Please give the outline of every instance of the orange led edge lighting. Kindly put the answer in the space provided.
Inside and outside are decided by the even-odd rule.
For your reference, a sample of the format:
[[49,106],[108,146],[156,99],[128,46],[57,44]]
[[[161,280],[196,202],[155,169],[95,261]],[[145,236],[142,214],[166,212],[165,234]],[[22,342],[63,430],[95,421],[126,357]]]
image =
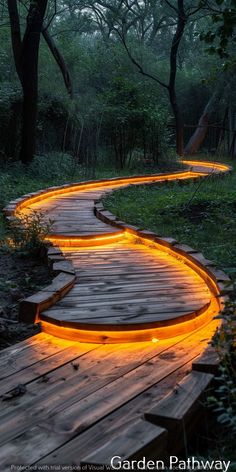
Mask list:
[[[41,320],[41,326],[43,331],[48,334],[61,338],[73,341],[96,343],[98,344],[103,343],[120,343],[141,342],[145,342],[149,341],[153,342],[174,337],[181,335],[190,333],[209,324],[209,322],[218,314],[218,305],[215,298],[211,300],[211,302],[207,309],[200,315],[190,320],[181,322],[176,324],[168,325],[161,327],[155,327],[155,322],[153,328],[143,329],[124,329],[120,330],[114,326],[107,330],[105,329],[101,330],[89,329],[88,326],[84,330],[82,327],[76,328],[61,325],[59,326],[53,323],[47,321]],[[215,322],[215,329],[220,324],[219,320]]]
[[[101,187],[108,187],[112,186],[133,183],[139,183],[146,182],[172,180],[195,178],[206,174],[203,172],[195,171],[190,168],[185,171],[169,173],[170,174],[154,174],[139,176],[123,177],[119,177],[111,179],[101,180],[86,182],[81,182],[69,185],[54,187],[37,192],[33,195],[28,197],[22,197],[22,201],[17,202],[13,211],[13,213],[19,212],[23,208],[29,205],[55,196],[62,195],[76,191],[81,191],[95,188],[99,185]],[[230,171],[231,167],[227,165],[202,161],[184,161],[182,163],[189,166],[200,166],[214,169],[218,169],[222,172]]]
[[[77,329],[66,326],[59,326],[42,320],[41,323],[43,331],[54,336],[67,339],[85,342],[106,343],[132,342],[151,341],[156,342],[160,339],[168,338],[193,331],[204,325],[210,321],[219,313],[222,303],[219,299],[220,290],[209,270],[205,268],[192,257],[187,254],[180,254],[175,250],[158,243],[142,237],[137,234],[136,237],[146,245],[154,247],[163,251],[182,261],[188,266],[192,268],[205,282],[213,296],[208,306],[201,314],[190,320],[162,327],[155,327],[147,329],[121,330],[114,330],[104,331],[85,329]],[[12,214],[17,213],[20,209],[38,201],[44,200],[55,195],[61,195],[75,191],[95,188],[99,185],[101,187],[117,186],[123,184],[148,182],[195,178],[201,176],[205,176],[207,173],[191,170],[161,175],[154,175],[126,178],[119,178],[90,182],[88,183],[84,182],[67,186],[48,189],[33,196],[26,197],[23,201],[16,203]],[[54,244],[65,246],[87,246],[97,244],[107,244],[131,236],[127,227],[127,230],[122,230],[113,234],[92,237],[75,237],[71,238],[58,235],[52,235],[46,238]],[[230,170],[229,166],[223,164],[195,161],[181,161],[189,166],[205,167],[214,171],[216,169],[222,172],[226,172]]]
[[125,230],[120,230],[113,233],[109,233],[106,235],[97,235],[89,237],[88,236],[84,237],[70,237],[55,235],[51,235],[47,237],[46,241],[50,241],[53,245],[57,245],[64,248],[77,247],[87,247],[99,245],[104,245],[112,243],[121,241],[124,237]]

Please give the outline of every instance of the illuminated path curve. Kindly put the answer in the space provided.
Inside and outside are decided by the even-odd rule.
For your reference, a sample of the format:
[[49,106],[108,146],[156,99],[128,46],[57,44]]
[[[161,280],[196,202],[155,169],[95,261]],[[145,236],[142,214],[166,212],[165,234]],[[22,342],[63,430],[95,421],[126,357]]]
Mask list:
[[[218,360],[216,354],[207,346],[219,323],[214,317],[224,300],[217,296],[227,279],[223,273],[217,272],[203,257],[189,248],[175,244],[169,240],[161,240],[151,233],[145,233],[116,221],[119,228],[102,225],[93,215],[93,202],[104,190],[105,186],[95,183],[93,189],[79,186],[62,195],[60,190],[51,190],[46,200],[44,193],[15,201],[5,211],[11,218],[19,206],[25,211],[40,208],[55,216],[56,224],[52,238],[60,245],[66,258],[53,246],[49,251],[49,257],[57,274],[51,286],[22,303],[21,317],[29,321],[43,319],[43,329],[55,333],[57,337],[44,332],[4,350],[0,356],[0,395],[5,395],[2,400],[13,395],[12,389],[18,385],[18,395],[7,401],[0,401],[0,472],[9,472],[11,464],[38,465],[73,465],[76,471],[81,464],[110,465],[112,456],[137,460],[144,456],[148,460],[160,460],[165,456],[176,454],[186,444],[197,418],[205,418],[199,410],[204,403],[202,396],[210,386]],[[200,166],[193,164],[193,171],[169,178],[196,178],[204,172],[228,172],[228,167]],[[82,339],[97,340],[98,344],[61,339],[57,336],[69,336]],[[63,299],[49,309],[73,285],[75,278],[70,260],[72,260],[78,276],[75,285]],[[111,220],[111,215],[104,212],[98,203],[97,210],[101,218]],[[76,329],[63,328],[63,321],[73,324],[80,314]],[[87,220],[86,233],[76,234],[83,220]],[[106,190],[128,183],[114,182]],[[112,242],[104,239],[105,230],[107,236],[112,237]],[[151,180],[167,179],[167,176],[158,177]],[[73,227],[74,238],[69,237]],[[128,342],[142,339],[146,342]],[[91,228],[95,237],[92,241]],[[66,214],[69,220],[64,224]],[[90,322],[84,318],[90,315]]]
[[[51,296],[53,287],[44,289],[50,300],[35,313],[29,305],[32,297],[25,303],[21,313],[21,318],[26,321],[41,321],[43,330],[51,334],[69,339],[91,342],[120,342],[143,341],[166,338],[192,331],[203,325],[220,311],[219,289],[209,271],[208,262],[190,248],[176,245],[171,239],[160,239],[153,233],[142,231],[118,221],[113,215],[103,209],[101,204],[93,204],[106,192],[132,184],[163,182],[174,180],[203,178],[210,173],[228,172],[229,168],[221,164],[197,163],[191,162],[188,170],[171,174],[121,178],[49,189],[21,199],[11,206],[9,211],[26,214],[39,210],[54,222],[49,239],[62,250],[67,261],[63,261],[61,255],[51,249],[51,258],[54,262],[54,270],[67,274],[74,286],[62,300]],[[68,260],[72,261],[73,267],[69,265]]]

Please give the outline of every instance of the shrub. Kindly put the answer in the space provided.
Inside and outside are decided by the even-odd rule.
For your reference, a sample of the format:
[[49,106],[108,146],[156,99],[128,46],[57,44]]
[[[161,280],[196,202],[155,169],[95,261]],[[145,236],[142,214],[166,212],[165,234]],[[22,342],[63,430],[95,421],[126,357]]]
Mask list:
[[17,251],[21,254],[24,255],[38,254],[44,245],[44,241],[46,237],[49,233],[51,229],[53,222],[52,220],[48,219],[40,212],[33,211],[28,215],[19,214],[19,217],[11,219],[9,223],[9,229],[6,241],[7,249]]

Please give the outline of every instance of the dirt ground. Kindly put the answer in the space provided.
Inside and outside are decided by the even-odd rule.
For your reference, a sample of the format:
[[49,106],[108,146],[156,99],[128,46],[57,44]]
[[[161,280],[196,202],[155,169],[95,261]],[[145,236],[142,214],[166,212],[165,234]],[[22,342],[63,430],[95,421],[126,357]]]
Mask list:
[[43,287],[45,287],[51,280],[48,268],[45,262],[41,259],[36,257],[19,255],[12,252],[8,252],[0,251],[0,350],[8,346],[35,334],[39,332],[40,328],[37,324],[31,325],[19,322],[19,301],[35,293]]

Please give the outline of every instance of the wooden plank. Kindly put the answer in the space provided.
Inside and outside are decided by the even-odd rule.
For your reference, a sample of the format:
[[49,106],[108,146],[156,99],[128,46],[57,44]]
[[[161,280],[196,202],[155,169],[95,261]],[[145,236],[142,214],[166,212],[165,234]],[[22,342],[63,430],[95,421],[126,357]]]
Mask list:
[[82,237],[88,239],[93,237],[94,239],[96,236],[109,235],[116,234],[118,235],[122,233],[122,230],[120,230],[114,231],[109,228],[110,227],[97,230],[95,230],[92,232],[88,230],[83,232],[83,230],[81,230],[77,227],[75,227],[72,232],[72,230],[68,231],[68,227],[64,227],[66,228],[55,229],[57,230],[55,231],[52,230],[49,234],[49,235],[52,239],[55,234],[59,237],[63,238],[63,236],[67,237],[76,238]]
[[[115,286],[116,284],[141,283],[139,282],[148,283],[152,283],[161,284],[161,278],[153,277],[149,274],[143,275],[140,279],[139,275],[135,276],[136,275],[126,275],[122,276],[121,274],[117,275],[113,275],[109,276],[108,274],[104,275],[101,277],[96,277],[92,275],[87,274],[86,276],[80,277],[77,273],[77,284],[89,286],[91,284],[97,284],[98,286],[102,283],[108,286]],[[170,277],[163,277],[162,280],[163,286],[173,284],[173,286],[176,285],[188,284],[189,280],[188,278],[179,277],[175,277],[171,283]],[[193,289],[194,291],[194,286]]]
[[[129,301],[143,299],[150,300],[151,304],[154,298],[160,301],[191,301],[209,301],[213,296],[209,291],[200,289],[195,292],[194,287],[190,289],[174,289],[169,285],[167,290],[157,286],[149,287],[148,285],[144,286],[140,286],[135,290],[125,286],[123,289],[117,290],[115,285],[106,287],[106,291],[101,287],[97,289],[90,289],[86,286],[81,285],[78,289],[68,293],[66,297],[62,298],[58,301],[58,304],[65,304],[78,303],[86,303],[92,300],[95,300],[99,302],[108,301],[112,304],[114,302],[119,302],[120,300]],[[87,288],[87,290],[83,290],[83,288]]]
[[106,443],[87,457],[82,458],[81,462],[81,466],[99,468],[97,467],[106,466],[111,467],[111,458],[118,456],[121,464],[125,459],[130,461],[134,460],[138,461],[145,457],[146,460],[155,459],[162,457],[167,444],[167,431],[164,429],[153,425],[141,419],[132,424],[122,431],[122,434],[112,439]]
[[[104,274],[99,277],[95,276],[92,274],[87,273],[86,275],[81,276],[78,273],[78,283],[97,282],[101,281],[111,283],[118,281],[119,283],[129,281],[135,282],[137,281],[144,280],[145,282],[150,281],[155,282],[153,281],[158,281],[157,275],[148,273],[144,274],[137,274]],[[182,277],[172,277],[172,283],[175,284],[189,283],[189,277],[185,277],[181,276]],[[171,282],[170,276],[162,276],[162,282]],[[159,279],[160,281],[160,276]]]
[[[213,375],[199,372],[195,372],[193,371],[180,382],[176,387],[174,391],[170,393],[153,408],[144,415],[146,420],[151,422],[168,430],[170,448],[171,446],[171,451],[176,453],[184,447],[186,436],[189,437],[195,426],[197,421],[202,420],[199,411],[203,409],[203,396],[210,386],[214,377]],[[198,410],[198,415],[195,414]]]
[[211,346],[209,346],[193,363],[193,370],[201,372],[210,373],[216,375],[218,372],[220,361],[219,355],[218,354],[216,350]]
[[135,248],[133,244],[126,240],[126,246],[124,245],[120,247],[115,242],[109,247],[105,246],[99,250],[94,252],[88,251],[88,247],[84,252],[78,249],[77,253],[72,251],[68,251],[71,257],[71,258],[78,259],[85,256],[89,256],[98,260],[102,257],[108,257],[111,261],[119,256],[125,263],[125,258],[137,264],[137,260],[145,262],[146,261],[159,262],[165,264],[170,264],[175,265],[184,266],[183,262],[170,255],[168,255],[164,252],[157,249],[152,251],[146,246],[147,251]]
[[[165,313],[161,310],[154,313],[144,314],[129,314],[120,312],[104,315],[91,314],[91,312],[76,313],[69,311],[63,314],[62,312],[57,312],[49,313],[45,312],[39,317],[43,321],[54,323],[58,326],[66,326],[81,329],[86,329],[95,331],[104,330],[124,331],[128,329],[132,330],[141,329],[153,329],[156,327],[170,326],[190,320],[194,320],[198,317],[197,308],[190,307],[186,310],[179,308],[172,311],[167,308]],[[202,310],[200,306],[200,315]]]
[[83,299],[90,297],[95,297],[99,299],[106,297],[117,298],[130,296],[133,297],[140,292],[145,295],[154,293],[161,297],[165,296],[167,299],[167,288],[171,294],[171,299],[173,296],[182,298],[191,296],[191,299],[200,298],[201,296],[210,299],[212,296],[207,288],[197,288],[196,291],[194,286],[190,287],[174,288],[171,284],[162,286],[154,284],[137,284],[136,286],[128,285],[119,286],[113,285],[103,286],[102,284],[97,286],[98,285],[87,286],[78,284],[75,290],[71,291],[67,300],[78,299],[78,300]]
[[[99,268],[99,269],[103,268],[108,269],[114,269],[118,268],[123,269],[130,269],[130,263],[133,263],[132,269],[145,269],[150,268],[155,272],[165,271],[173,272],[171,271],[181,272],[186,275],[186,267],[185,270],[179,265],[173,266],[173,267],[165,263],[162,264],[158,261],[141,261],[137,264],[137,258],[134,265],[133,261],[126,260],[128,261],[108,261],[105,263],[100,261],[95,263],[91,260],[84,263],[78,259],[74,258],[69,259],[74,262],[73,263],[78,269],[81,268],[92,270]],[[158,263],[158,268],[157,266]],[[190,273],[192,276],[191,272]]]
[[38,292],[34,295],[32,295],[25,299],[20,302],[19,319],[31,323],[36,322],[40,312],[52,306],[66,294],[73,286],[75,282],[76,278],[74,274],[59,273],[59,275],[53,279],[52,283],[44,289]]
[[[85,389],[81,390],[76,383],[76,394],[71,396],[67,394],[66,402],[56,407],[52,406],[48,408],[47,404],[37,403],[38,419],[36,412],[32,415],[21,409],[20,418],[16,418],[15,413],[11,422],[0,421],[0,438],[2,445],[0,449],[0,456],[3,464],[13,456],[17,462],[24,457],[27,441],[33,437],[35,444],[44,444],[42,451],[39,447],[32,448],[31,442],[31,459],[32,463],[63,444],[74,436],[89,428],[93,424],[118,408],[125,403],[148,389],[192,359],[206,346],[207,342],[202,339],[206,334],[202,331],[186,338],[180,345],[175,346],[162,355],[156,356],[138,367],[110,382],[101,388],[88,395]],[[17,437],[17,441],[10,442],[10,438]],[[207,332],[209,336],[212,332],[209,325]],[[23,433],[27,429],[27,436]],[[91,389],[91,380],[88,385]]]
[[[122,299],[122,302],[130,302],[133,300],[138,301],[142,296],[141,301],[144,297],[144,299],[151,303],[157,298],[158,302],[167,301],[167,304],[169,301],[186,302],[197,301],[203,304],[207,302],[212,296],[210,292],[206,293],[202,291],[195,293],[192,291],[185,292],[180,290],[178,291],[170,291],[170,293],[166,293],[166,291],[158,291],[153,288],[153,290],[149,290],[147,286],[146,289],[142,289],[140,296],[140,290],[136,291],[123,291],[119,293],[109,291],[109,293],[101,293],[97,292],[93,298],[99,303],[105,301],[109,301],[111,304],[117,301],[119,303]],[[75,307],[80,306],[87,302],[91,301],[91,293],[87,294],[82,292],[81,289],[81,293],[69,293],[68,295],[58,302],[58,305],[63,306],[73,306]]]
[[[165,275],[167,276],[169,274],[170,277],[174,276],[187,277],[191,280],[194,280],[194,274],[190,271],[188,272],[187,270],[177,266],[176,267],[164,266],[156,266],[156,264],[145,264],[143,263],[130,266],[128,263],[124,264],[119,263],[115,264],[110,263],[104,264],[92,264],[94,263],[84,265],[80,263],[75,263],[73,259],[72,260],[74,266],[80,276],[84,275],[87,273],[92,273],[93,275],[97,275],[102,276],[103,273],[109,273],[121,274],[119,273],[127,274],[138,273],[140,274],[149,272],[154,275],[158,276]],[[198,276],[197,278],[195,274],[195,284],[197,287]],[[199,276],[200,281],[202,280]]]
[[147,317],[149,315],[162,315],[163,319],[165,319],[165,315],[169,313],[171,314],[176,313],[187,313],[195,311],[205,305],[198,304],[189,304],[184,306],[176,303],[169,305],[146,304],[142,305],[138,304],[112,305],[102,305],[98,308],[97,306],[80,306],[79,308],[69,307],[55,306],[40,314],[40,319],[46,319],[46,317],[51,317],[59,320],[61,319],[70,320],[97,317],[95,318],[112,317],[113,315],[131,316],[143,316]]
[[[146,272],[150,268],[149,272],[155,276],[167,275],[168,273],[171,275],[176,274],[184,277],[188,276],[189,280],[194,281],[193,273],[187,271],[180,267],[174,267],[165,265],[154,265],[144,264],[140,263],[139,265],[135,264],[131,261],[127,261],[127,263],[122,265],[118,262],[113,264],[108,261],[92,262],[94,261],[88,259],[87,263],[80,262],[82,261],[75,262],[74,259],[67,259],[72,261],[74,266],[76,269],[78,274],[83,271],[85,271],[88,273],[103,269],[101,270],[105,276],[107,271],[113,269],[113,271],[117,269],[123,269],[122,271],[124,275],[130,273],[129,267],[132,265],[133,271],[137,272],[141,274]],[[197,285],[197,279],[195,278],[195,285]],[[199,276],[199,282],[202,282],[202,280]]]
[[37,464],[67,464],[71,463],[79,465],[83,457],[93,452],[96,448],[100,448],[104,443],[122,433],[123,429],[125,429],[143,415],[145,411],[156,404],[168,391],[173,390],[177,382],[181,380],[183,376],[191,370],[191,363],[189,363],[179,369],[131,400],[119,408],[90,428],[86,431],[78,435],[65,444],[37,462]]
[[24,353],[29,349],[33,349],[31,348],[44,341],[52,339],[51,338],[51,336],[47,335],[44,333],[39,333],[23,341],[17,343],[4,349],[1,353],[0,358],[0,369],[5,366],[6,362],[9,360],[9,364],[14,363],[16,359],[20,359],[18,358],[22,356],[24,357]]
[[55,343],[54,339],[50,336],[44,333],[38,335],[34,343],[33,337],[15,345],[1,354],[0,363],[0,380],[5,379],[11,375],[16,373],[29,366],[34,364],[40,360],[49,358],[49,356],[64,350],[67,346],[72,345],[70,341],[63,340],[59,340]]
[[161,270],[161,269],[153,271],[152,268],[133,267],[125,270],[123,268],[119,268],[107,267],[106,269],[106,273],[100,269],[95,269],[91,270],[87,269],[87,271],[84,269],[76,268],[76,273],[81,277],[87,277],[91,276],[104,277],[111,276],[113,275],[117,277],[119,275],[126,276],[133,275],[137,276],[138,275],[147,275],[160,276],[158,277],[164,276],[172,279],[177,282],[183,280],[189,280],[193,279],[191,272],[189,274],[186,270],[185,272],[181,270],[175,269],[166,269]]
[[[162,308],[164,309],[172,307],[172,310],[179,308],[188,306],[190,302],[183,300],[180,301],[173,299],[162,300],[157,296],[150,299],[141,295],[131,299],[121,299],[117,302],[107,299],[100,301],[99,300],[85,301],[79,300],[78,303],[73,303],[72,306],[67,305],[66,297],[51,308],[52,310],[56,310],[58,308],[66,307],[74,309],[80,309],[104,307],[111,307],[109,308],[117,310],[125,306],[124,310],[125,309],[131,307],[132,309],[132,305],[145,305],[139,308],[145,311],[149,306],[155,306],[160,309]],[[193,300],[190,306],[195,308],[201,306],[205,305],[204,299],[202,304],[200,299],[199,302]]]
[[102,295],[110,296],[118,294],[131,294],[133,295],[138,292],[146,293],[148,291],[155,291],[155,293],[161,296],[167,293],[167,289],[173,295],[187,296],[194,293],[194,296],[200,297],[200,294],[211,299],[211,295],[207,288],[199,288],[195,290],[195,286],[188,286],[184,287],[176,288],[170,284],[163,285],[149,284],[143,284],[129,285],[123,284],[123,286],[114,284],[105,285],[101,283],[97,285],[95,284],[78,284],[73,292],[70,293],[70,298],[77,298],[87,296],[96,296],[100,297]]
[[[155,260],[149,260],[151,261],[145,260],[138,260],[137,257],[135,261],[127,257],[123,262],[121,257],[126,257],[124,256],[119,256],[115,259],[108,258],[105,260],[100,258],[94,259],[86,257],[86,260],[82,260],[81,258],[77,258],[73,257],[69,258],[77,268],[82,267],[86,268],[91,266],[94,268],[98,267],[102,267],[106,268],[110,266],[110,267],[115,268],[115,267],[126,268],[130,266],[131,263],[135,267],[141,267],[145,268],[150,267],[155,271],[159,269],[162,270],[169,269],[170,271],[177,270],[182,270],[183,273],[186,273],[186,266],[182,266],[179,264],[169,264],[165,261]],[[190,269],[189,274],[193,275],[193,271],[192,273]]]
[[183,275],[196,276],[192,270],[188,270],[186,266],[178,264],[173,264],[162,261],[142,261],[141,259],[137,265],[137,257],[135,261],[127,257],[126,261],[122,261],[120,256],[119,258],[113,260],[109,259],[102,259],[101,257],[97,259],[88,258],[87,257],[85,261],[80,258],[69,258],[78,269],[81,267],[85,269],[88,267],[92,266],[95,268],[100,267],[109,268],[109,267],[113,269],[118,268],[122,268],[126,269],[131,266],[135,268],[144,269],[150,268],[155,272],[163,272],[167,271],[172,272],[182,272]]
[[[70,349],[71,361],[78,366],[78,370],[74,369],[68,359],[56,369],[50,369],[50,363],[47,375],[50,379],[46,383],[36,379],[29,384],[25,395],[11,402],[11,415],[5,414],[8,410],[8,406],[7,402],[3,403],[0,414],[2,423],[5,418],[7,422],[19,418],[19,422],[23,412],[27,422],[27,412],[36,411],[35,416],[36,421],[40,420],[40,410],[42,415],[46,407],[45,414],[54,408],[69,404],[73,401],[73,397],[79,395],[79,399],[83,397],[103,386],[142,364],[155,356],[164,352],[171,345],[187,337],[183,335],[174,341],[163,341],[155,345],[152,343],[142,343],[142,350],[139,344],[125,344],[119,345],[119,349],[114,345],[109,345],[99,346],[96,351],[88,352],[80,356],[83,351],[83,343],[78,343],[78,351],[77,360],[75,360],[74,351]],[[41,369],[42,363],[35,365],[36,369]],[[22,382],[24,382],[24,372],[22,372]],[[3,432],[2,441],[5,437],[3,427]],[[41,406],[38,412],[39,403]],[[96,347],[93,343],[91,346]]]
[[[171,286],[173,290],[184,290],[209,291],[209,289],[203,281],[197,284],[193,281],[189,280],[185,281],[173,281],[166,277],[162,278],[158,277],[142,278],[142,276],[131,279],[121,278],[116,279],[111,277],[111,280],[106,279],[104,280],[101,278],[96,280],[97,286],[99,290],[99,286],[104,286],[107,290],[111,289],[119,289],[123,290],[127,288],[131,290],[141,287],[141,288],[150,287],[150,289],[155,287],[157,290],[161,290]],[[76,280],[76,282],[72,291],[73,293],[80,290],[83,279],[82,278]],[[93,286],[95,282],[92,280],[89,282],[88,280],[87,286]]]
[[[0,396],[4,395],[19,384],[23,384],[26,385],[30,382],[35,381],[41,377],[41,381],[44,383],[51,381],[50,378],[50,372],[60,367],[68,362],[73,362],[78,363],[80,357],[87,353],[96,349],[100,345],[74,342],[70,342],[71,346],[65,348],[40,360],[32,365],[27,366],[20,370],[16,372],[14,372],[9,376],[0,381]],[[5,411],[3,407],[1,412]]]

